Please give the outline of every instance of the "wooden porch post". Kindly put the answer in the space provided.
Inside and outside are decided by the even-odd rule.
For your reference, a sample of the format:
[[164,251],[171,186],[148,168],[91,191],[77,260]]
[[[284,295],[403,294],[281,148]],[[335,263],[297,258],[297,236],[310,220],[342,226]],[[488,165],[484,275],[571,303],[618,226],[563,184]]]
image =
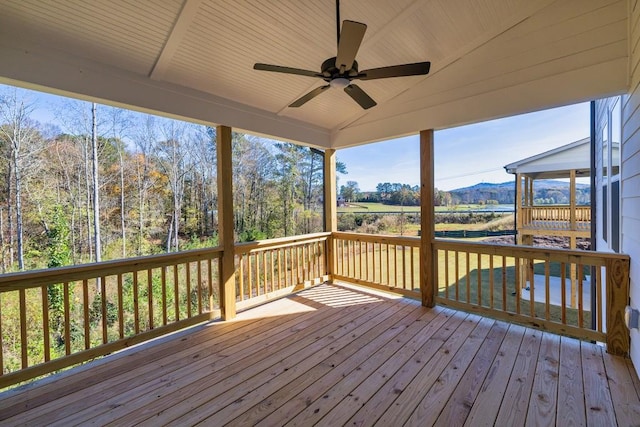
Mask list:
[[435,304],[435,297],[437,293],[437,277],[435,277],[435,257],[433,253],[434,227],[434,132],[431,128],[430,130],[424,130],[420,132],[420,172],[421,228],[420,255],[420,286],[422,305],[428,307],[433,307]]
[[611,354],[623,356],[628,356],[630,348],[630,336],[624,320],[624,314],[625,308],[629,303],[629,276],[630,260],[614,259],[606,259],[606,278],[607,282],[606,287],[606,328],[607,352]]
[[217,126],[217,176],[218,198],[218,222],[219,242],[223,249],[223,253],[220,266],[220,305],[223,320],[229,320],[236,316],[235,262],[233,198],[232,173],[232,132],[230,127],[224,126]]
[[522,237],[522,233],[523,217],[522,219],[523,212],[522,205],[523,201],[522,190],[523,189],[522,176],[521,174],[516,174],[516,192],[515,196],[516,222],[516,236],[517,238],[516,243],[520,246],[523,242]]
[[[334,149],[327,149],[324,154],[324,202],[325,224],[325,231],[333,233],[337,231],[337,210],[336,177],[336,155]],[[329,282],[332,282],[335,271],[334,246],[333,235],[328,238],[326,245],[326,268]]]

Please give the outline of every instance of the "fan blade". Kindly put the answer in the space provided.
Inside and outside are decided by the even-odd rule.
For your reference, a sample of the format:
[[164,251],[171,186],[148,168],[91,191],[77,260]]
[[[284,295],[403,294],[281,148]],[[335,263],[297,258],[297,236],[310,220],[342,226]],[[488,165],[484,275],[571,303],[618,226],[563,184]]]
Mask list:
[[321,86],[314,89],[308,93],[298,99],[289,105],[289,107],[299,107],[320,94],[326,90],[331,86],[329,85],[324,85],[326,86]]
[[364,80],[381,79],[386,78],[419,75],[425,75],[429,73],[430,67],[430,62],[418,62],[420,63],[407,64],[370,69],[361,71],[357,76],[353,78]]
[[345,20],[342,26],[335,65],[339,69],[341,73],[351,69],[357,53],[365,33],[367,26],[364,24],[353,21]]
[[344,91],[353,99],[364,109],[368,109],[378,104],[371,98],[371,97],[358,86],[354,84],[352,84],[344,88]]
[[313,71],[295,68],[273,65],[260,63],[256,63],[253,68],[256,70],[276,72],[290,74],[306,76],[313,77],[322,77],[322,74]]

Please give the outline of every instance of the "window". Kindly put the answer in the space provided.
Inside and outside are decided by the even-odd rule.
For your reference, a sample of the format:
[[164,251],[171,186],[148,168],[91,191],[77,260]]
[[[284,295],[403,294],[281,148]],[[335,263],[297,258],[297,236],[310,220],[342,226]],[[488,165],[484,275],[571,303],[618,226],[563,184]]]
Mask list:
[[620,251],[620,149],[622,137],[621,97],[614,99],[613,104],[609,102],[602,129],[602,149],[601,153],[602,167],[602,238],[607,244],[608,248],[616,252]]

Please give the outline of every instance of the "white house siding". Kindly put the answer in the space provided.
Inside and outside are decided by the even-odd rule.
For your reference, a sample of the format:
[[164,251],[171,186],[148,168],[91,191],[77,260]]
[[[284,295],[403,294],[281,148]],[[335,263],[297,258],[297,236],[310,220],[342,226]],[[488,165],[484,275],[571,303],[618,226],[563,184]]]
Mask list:
[[[622,98],[622,109],[623,131],[621,152],[621,251],[631,256],[631,305],[640,310],[640,1],[632,0],[628,3],[630,8],[629,37],[629,47],[630,57],[629,62],[630,72],[629,93]],[[640,374],[640,333],[637,329],[631,331],[631,357],[636,370]]]

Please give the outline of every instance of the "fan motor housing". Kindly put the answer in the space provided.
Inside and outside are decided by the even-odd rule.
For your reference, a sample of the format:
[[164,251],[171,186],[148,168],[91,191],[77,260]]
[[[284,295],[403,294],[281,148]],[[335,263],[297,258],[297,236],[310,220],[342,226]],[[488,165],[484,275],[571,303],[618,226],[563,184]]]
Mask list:
[[358,74],[358,63],[354,59],[352,67],[348,70],[341,74],[339,69],[335,66],[336,57],[332,57],[324,61],[321,66],[321,73],[323,78],[326,82],[330,82],[332,79],[340,77],[350,79]]

